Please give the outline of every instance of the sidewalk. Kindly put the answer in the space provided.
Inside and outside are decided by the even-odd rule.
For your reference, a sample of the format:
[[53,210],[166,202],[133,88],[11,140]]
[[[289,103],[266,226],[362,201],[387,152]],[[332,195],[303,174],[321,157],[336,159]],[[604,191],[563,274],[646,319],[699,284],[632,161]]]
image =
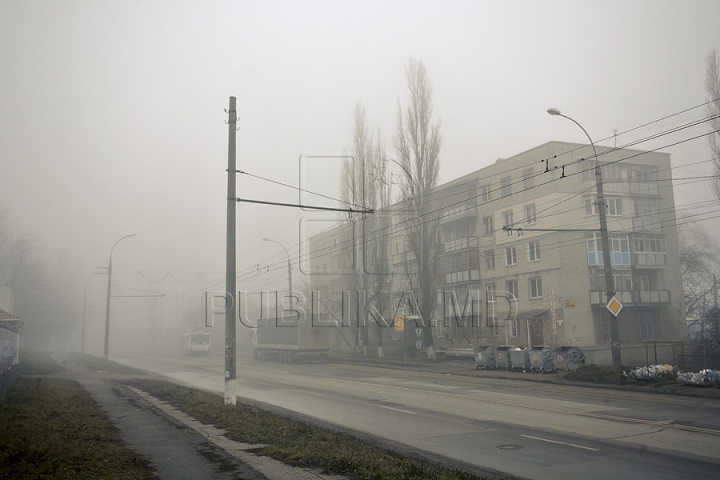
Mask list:
[[116,381],[123,376],[89,370],[68,361],[65,372],[52,375],[79,382],[106,413],[114,425],[119,429],[121,437],[126,444],[149,461],[159,477],[164,480],[231,479],[264,480],[283,480],[287,479],[316,480],[320,479],[337,480],[347,477],[323,475],[310,469],[292,467],[267,457],[255,455],[250,451],[263,446],[245,444],[233,441],[224,436],[224,432],[209,425],[204,425],[174,408],[136,389],[123,385]]

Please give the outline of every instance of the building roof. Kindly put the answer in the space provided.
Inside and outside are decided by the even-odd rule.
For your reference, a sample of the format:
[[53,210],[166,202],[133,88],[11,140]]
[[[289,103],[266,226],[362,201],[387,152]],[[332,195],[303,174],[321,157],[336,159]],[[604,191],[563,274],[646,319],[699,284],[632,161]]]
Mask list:
[[0,310],[0,327],[8,329],[14,332],[19,332],[19,328],[24,324],[18,318],[7,312],[1,309]]
[[0,310],[0,321],[15,320],[19,320],[18,318],[5,311],[1,309]]

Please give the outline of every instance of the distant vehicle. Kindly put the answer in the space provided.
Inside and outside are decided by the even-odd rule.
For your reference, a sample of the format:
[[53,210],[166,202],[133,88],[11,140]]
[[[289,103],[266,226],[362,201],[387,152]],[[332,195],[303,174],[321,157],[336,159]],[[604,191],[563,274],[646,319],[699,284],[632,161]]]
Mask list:
[[315,326],[309,318],[299,324],[296,318],[285,317],[276,319],[272,318],[255,329],[253,335],[253,357],[259,360],[276,359],[282,362],[292,363],[305,359],[327,359],[330,349],[329,330],[326,325],[321,325],[322,320],[327,323],[327,319],[321,319]]
[[195,331],[186,334],[183,336],[182,343],[183,354],[187,356],[204,356],[209,355],[211,346],[210,333],[199,331]]

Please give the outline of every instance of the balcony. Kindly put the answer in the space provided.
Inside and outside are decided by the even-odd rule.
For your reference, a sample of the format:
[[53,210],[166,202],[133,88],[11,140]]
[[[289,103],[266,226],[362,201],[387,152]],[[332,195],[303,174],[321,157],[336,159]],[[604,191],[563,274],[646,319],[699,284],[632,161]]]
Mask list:
[[[670,292],[666,290],[631,291],[627,290],[625,291],[617,291],[614,296],[625,306],[638,306],[670,304]],[[606,292],[594,291],[590,291],[590,301],[592,306],[605,306],[608,302]]]
[[657,215],[650,215],[648,216],[637,216],[632,218],[632,227],[634,231],[647,231],[662,232],[663,228],[663,221],[661,217]]
[[634,253],[633,264],[634,268],[661,268],[665,267],[666,263],[666,253]]
[[440,254],[446,254],[465,250],[479,247],[479,242],[478,237],[469,237],[447,242],[441,245]]
[[477,218],[477,209],[475,205],[465,204],[442,210],[442,215],[439,222],[441,225],[460,220],[473,219]]
[[463,271],[448,273],[445,276],[445,284],[450,285],[448,284],[462,283],[475,282],[480,280],[480,274],[479,270],[467,270]]

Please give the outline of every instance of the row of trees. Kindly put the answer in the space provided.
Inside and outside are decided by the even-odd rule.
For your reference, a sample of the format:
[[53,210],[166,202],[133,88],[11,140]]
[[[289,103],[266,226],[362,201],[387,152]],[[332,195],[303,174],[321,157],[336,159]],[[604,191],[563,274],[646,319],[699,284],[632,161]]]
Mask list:
[[77,316],[71,307],[67,297],[62,295],[57,288],[59,282],[53,279],[42,256],[40,245],[36,238],[28,234],[19,232],[13,226],[7,209],[0,209],[0,286],[9,291],[12,298],[12,314],[23,322],[22,332],[25,348],[46,347],[60,347],[70,337],[77,321]]
[[[350,339],[341,330],[345,343],[367,355],[369,344],[376,343],[379,355],[383,356],[383,333],[392,323],[390,316],[396,311],[398,305],[391,305],[391,265],[388,238],[394,215],[401,220],[407,258],[402,271],[393,273],[402,275],[407,292],[411,292],[412,298],[406,298],[409,310],[403,310],[418,317],[417,323],[423,325],[423,342],[430,357],[434,357],[431,326],[436,308],[436,235],[437,221],[429,218],[430,205],[427,194],[439,183],[440,121],[433,118],[432,87],[424,63],[411,57],[405,69],[409,98],[405,108],[398,102],[396,130],[392,140],[395,154],[388,157],[380,131],[372,132],[368,125],[365,108],[358,101],[354,114],[352,155],[344,162],[340,182],[340,193],[343,203],[376,211],[373,215],[353,214],[335,232],[343,238],[342,270],[351,273],[340,276],[329,276],[314,282],[327,294],[328,303],[322,306],[340,321],[343,307],[351,315]],[[348,309],[342,292],[360,296],[352,299],[353,307]],[[390,175],[390,162],[396,163],[402,171],[398,177]],[[392,198],[391,186],[396,183],[401,191],[396,198]],[[387,207],[396,202],[401,212],[390,212]]]

